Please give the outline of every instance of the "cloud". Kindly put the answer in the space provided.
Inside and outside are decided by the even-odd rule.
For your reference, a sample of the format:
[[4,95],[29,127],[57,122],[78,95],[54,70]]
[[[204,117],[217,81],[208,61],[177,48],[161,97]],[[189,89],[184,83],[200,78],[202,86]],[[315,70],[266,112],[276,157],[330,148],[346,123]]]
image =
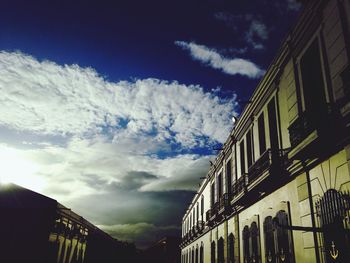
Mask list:
[[[231,116],[235,114],[235,95],[230,99],[220,99],[218,91],[206,92],[200,86],[183,84],[155,79],[112,82],[102,77],[93,68],[82,68],[77,65],[59,65],[51,61],[42,61],[20,52],[11,52],[1,51],[0,57],[0,132],[4,135],[0,139],[0,155],[6,164],[0,166],[1,177],[6,177],[14,182],[51,197],[75,211],[93,223],[105,226],[123,225],[113,231],[121,237],[145,244],[153,238],[156,230],[159,236],[166,234],[169,226],[173,232],[179,227],[184,208],[191,199],[200,177],[206,175],[211,146],[224,142],[231,128]],[[139,226],[141,241],[133,233],[135,226]]]
[[[263,49],[264,47],[262,42],[268,40],[269,34],[269,30],[265,23],[263,23],[260,15],[254,15],[249,13],[245,14],[234,15],[227,12],[218,12],[214,14],[215,19],[224,22],[226,26],[232,29],[239,34],[243,31],[245,31],[244,38],[245,42],[255,49]],[[247,47],[242,47],[244,48],[239,48],[235,50],[238,55],[241,51],[241,54],[247,52]]]
[[[133,82],[121,81],[116,83],[107,81],[91,68],[82,68],[77,65],[66,65],[62,66],[50,61],[39,61],[32,57],[18,52],[11,53],[2,51],[0,55],[0,91],[2,95],[0,99],[0,125],[19,130],[26,130],[40,134],[70,136],[86,136],[97,133],[103,133],[108,134],[116,140],[135,140],[142,134],[154,134],[153,140],[158,142],[168,140],[190,147],[195,147],[198,143],[197,137],[203,136],[213,141],[223,142],[231,127],[229,120],[234,110],[234,97],[229,101],[223,100],[209,93],[204,92],[201,87],[193,85],[186,86],[178,83],[152,79],[137,80]],[[259,70],[254,68],[252,63],[242,61],[243,65],[238,65],[240,61],[227,62],[227,67],[235,67],[240,71],[249,70],[259,74]]]
[[203,45],[199,45],[193,42],[175,41],[175,44],[185,50],[189,51],[192,58],[205,64],[215,69],[219,69],[223,72],[230,75],[240,75],[245,76],[251,78],[260,78],[265,72],[252,62],[248,60],[239,58],[233,58],[231,59],[223,57],[215,50],[207,47]]
[[266,25],[260,21],[256,20],[252,20],[249,27],[248,31],[245,34],[245,38],[248,44],[249,43],[255,49],[263,49],[264,45],[259,41],[263,40],[267,40],[269,35],[269,32]]
[[302,6],[300,2],[298,2],[295,0],[287,0],[287,6],[289,10],[296,11],[300,10],[301,6]]

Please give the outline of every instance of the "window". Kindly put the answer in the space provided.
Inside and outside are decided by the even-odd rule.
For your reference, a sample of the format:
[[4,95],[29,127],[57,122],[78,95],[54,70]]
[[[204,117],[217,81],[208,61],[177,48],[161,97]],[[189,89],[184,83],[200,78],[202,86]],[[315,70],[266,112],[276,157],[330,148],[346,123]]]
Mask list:
[[202,242],[200,249],[200,263],[204,263],[204,247]]
[[218,177],[218,181],[217,186],[218,184],[218,200],[220,199],[223,193],[222,190],[222,173],[220,173]]
[[250,262],[250,243],[249,245],[250,233],[248,225],[243,228],[242,238],[243,236],[243,258],[244,262]]
[[[276,231],[277,233],[277,255],[276,255],[279,259],[280,261],[288,263],[292,262],[292,257],[290,241],[290,234],[288,229],[281,227],[277,227]],[[276,216],[276,220],[278,221],[278,225],[283,226],[288,226],[289,224],[288,216],[286,212],[282,210],[278,212]]]
[[218,263],[224,263],[224,241],[222,237],[218,240]]
[[323,78],[321,62],[320,55],[320,51],[317,38],[310,46],[304,54],[300,62],[301,75],[303,90],[304,99],[306,111],[310,113],[312,118],[316,118],[319,120],[324,116],[320,110],[325,110],[325,104],[326,102],[324,88],[325,88]]
[[198,263],[199,255],[198,246],[197,244],[195,258],[195,262]]
[[245,174],[245,160],[244,145],[244,139],[240,144],[240,155],[241,171],[241,175]]
[[268,104],[268,116],[269,122],[270,140],[271,149],[274,153],[275,152],[278,150],[278,141],[277,124],[276,113],[275,100],[273,97]]
[[266,150],[266,141],[265,128],[264,117],[264,113],[262,112],[258,119],[258,123],[259,141],[259,150],[261,156]]
[[251,225],[250,229],[251,245],[251,251],[250,257],[253,263],[254,262],[261,262],[260,259],[260,241],[259,230],[256,222],[253,222]]
[[203,222],[204,207],[204,197],[202,194],[201,201],[201,216]]
[[215,184],[214,182],[211,186],[211,207],[213,207],[215,200]]
[[197,215],[197,223],[199,220],[199,202],[197,202],[197,211],[196,209]]
[[194,246],[192,249],[191,258],[191,262],[194,263],[196,263],[194,261],[195,253]]
[[252,145],[252,134],[251,130],[249,130],[246,135],[247,149],[247,161],[248,169],[252,164],[253,160]]
[[228,237],[228,263],[234,263],[234,235],[231,233]]
[[195,210],[196,210],[194,206],[193,211],[193,226],[195,225],[196,217],[195,219],[196,215]]
[[275,250],[274,232],[273,225],[273,221],[271,216],[269,216],[265,218],[264,223],[264,234],[265,240],[264,238],[265,244],[265,256],[266,262],[276,263]]
[[211,263],[215,263],[216,261],[215,257],[216,257],[215,253],[216,253],[215,245],[216,247],[216,245],[214,241],[212,241],[211,246]]
[[228,160],[226,164],[226,179],[227,193],[231,194],[231,187],[232,177],[232,173],[231,160]]

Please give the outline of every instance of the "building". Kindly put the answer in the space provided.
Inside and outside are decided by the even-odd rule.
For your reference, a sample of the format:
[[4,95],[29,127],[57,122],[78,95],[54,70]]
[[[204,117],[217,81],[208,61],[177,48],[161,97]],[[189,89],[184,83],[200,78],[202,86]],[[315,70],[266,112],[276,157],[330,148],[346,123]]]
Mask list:
[[143,261],[145,262],[160,263],[180,263],[180,250],[179,246],[181,241],[181,237],[165,237],[163,238],[152,245],[143,252]]
[[350,262],[350,66],[350,0],[310,0],[303,2],[303,10],[295,26],[288,35],[262,80],[261,80],[223,147],[216,158],[183,217],[182,224],[181,263],[262,262],[299,262],[303,263],[314,262]]
[[9,263],[96,263],[104,262],[105,263],[120,262],[136,262],[136,249],[134,245],[116,240],[74,212],[52,199],[29,190],[12,184],[0,185],[0,262]]

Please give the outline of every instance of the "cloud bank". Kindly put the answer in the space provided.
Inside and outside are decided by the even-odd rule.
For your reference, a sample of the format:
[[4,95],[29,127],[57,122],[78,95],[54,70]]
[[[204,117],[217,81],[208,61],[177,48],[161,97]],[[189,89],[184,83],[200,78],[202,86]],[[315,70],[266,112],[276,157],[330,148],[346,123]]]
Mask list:
[[193,59],[198,61],[215,69],[218,69],[227,74],[232,75],[240,75],[245,76],[251,78],[258,78],[262,77],[265,72],[252,62],[248,60],[239,58],[226,58],[220,55],[215,49],[211,49],[203,45],[199,45],[193,42],[175,41],[175,44],[183,49],[188,51]]

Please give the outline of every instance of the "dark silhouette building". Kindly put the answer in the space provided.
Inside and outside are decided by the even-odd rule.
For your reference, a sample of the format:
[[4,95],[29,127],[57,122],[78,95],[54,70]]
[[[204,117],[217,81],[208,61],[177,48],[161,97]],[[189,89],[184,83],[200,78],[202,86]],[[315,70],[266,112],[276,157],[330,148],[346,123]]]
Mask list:
[[180,247],[179,247],[181,240],[181,238],[173,237],[166,237],[158,241],[144,251],[144,262],[161,263],[180,263]]
[[55,200],[16,185],[10,184],[6,185],[0,185],[0,263],[95,263],[136,262],[136,249],[134,244],[123,242],[113,238],[83,218],[59,203]]

